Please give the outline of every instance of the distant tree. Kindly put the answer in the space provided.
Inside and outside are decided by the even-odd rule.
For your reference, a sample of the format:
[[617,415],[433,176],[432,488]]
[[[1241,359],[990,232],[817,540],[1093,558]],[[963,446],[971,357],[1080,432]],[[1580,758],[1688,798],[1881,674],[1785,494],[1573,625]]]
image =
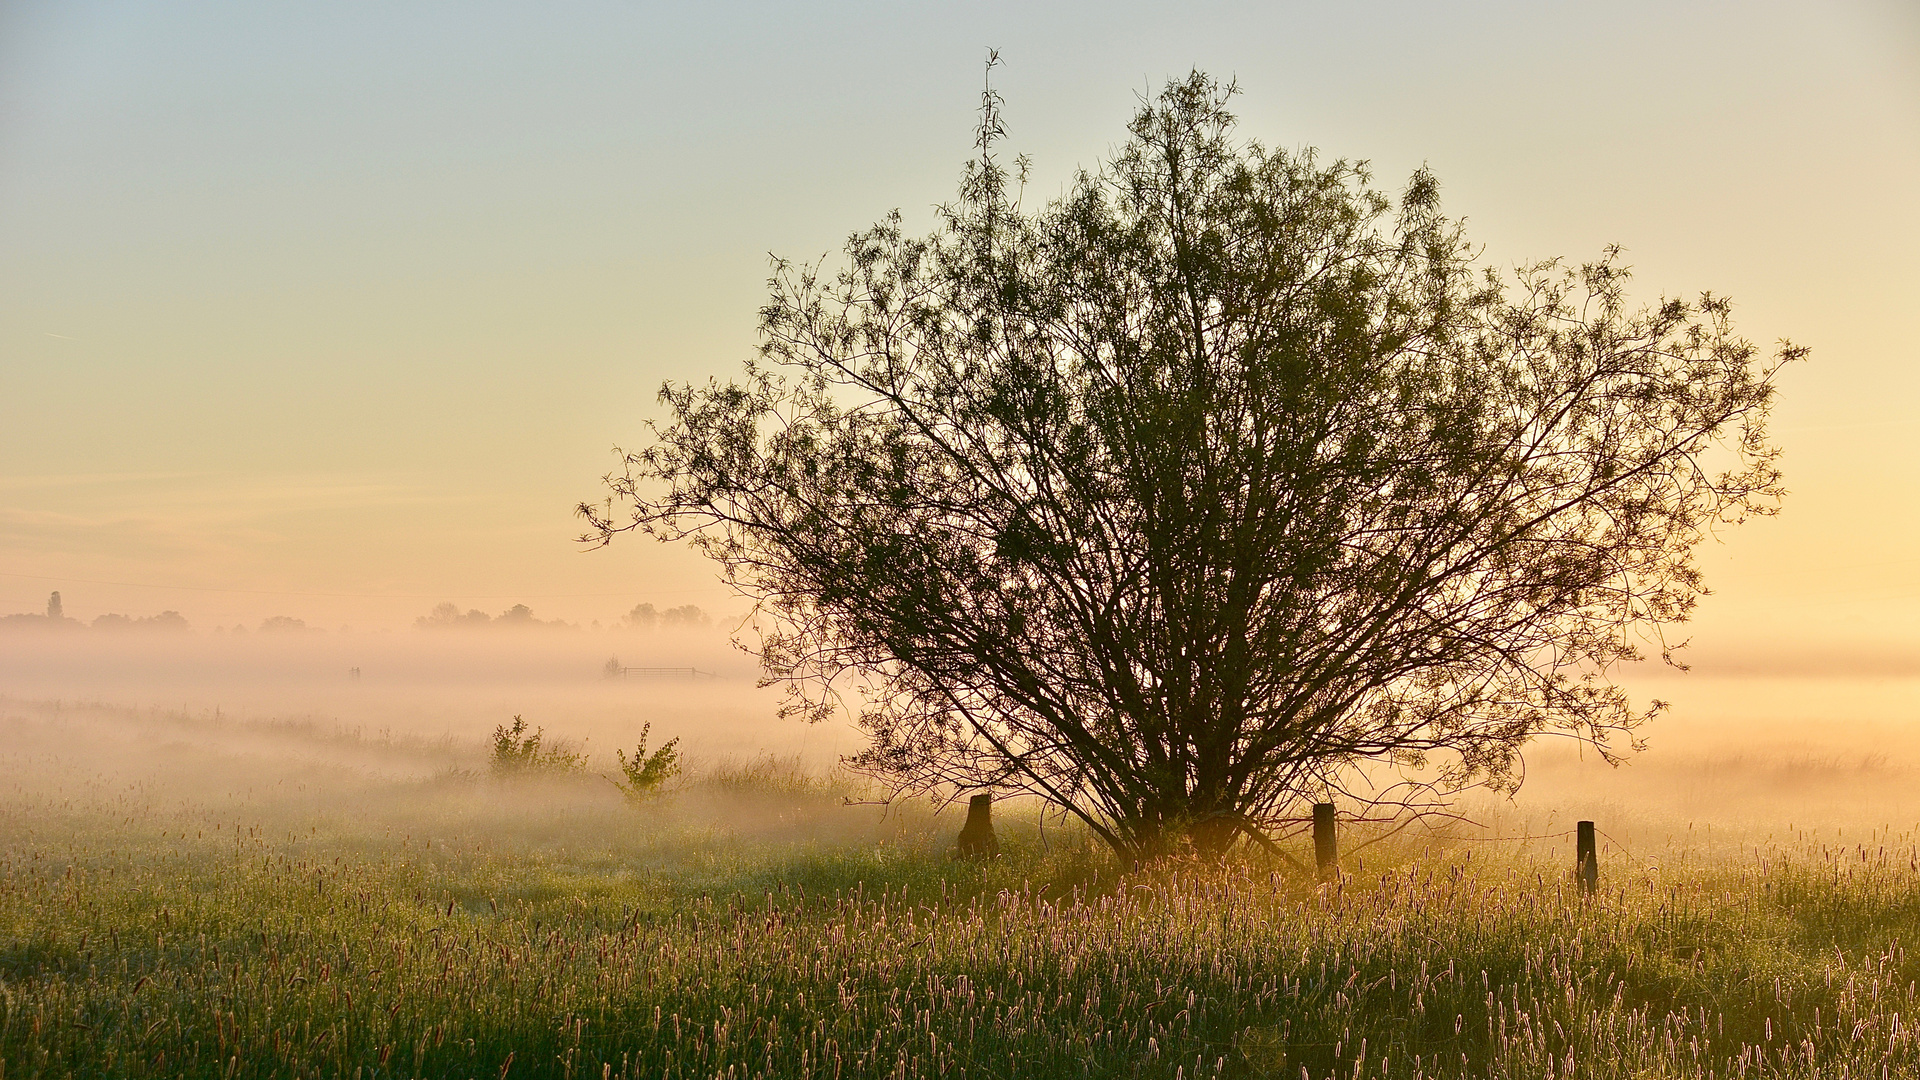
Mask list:
[[76,629],[84,626],[78,621],[65,616],[60,593],[55,591],[49,597],[44,613],[19,613],[0,616],[0,626],[11,628],[56,629]]
[[669,628],[688,629],[704,628],[711,625],[711,619],[699,606],[690,604],[664,610],[661,614],[660,619],[662,625]]
[[560,620],[542,620],[535,617],[531,608],[525,604],[516,604],[494,618],[477,609],[470,609],[463,613],[452,602],[441,602],[427,615],[416,618],[415,627],[422,629],[441,629],[487,627],[565,627],[570,625]]
[[635,606],[623,619],[623,624],[633,629],[651,629],[658,627],[673,629],[690,629],[711,626],[711,617],[698,606],[690,604],[657,611],[652,603],[642,603]]
[[525,626],[538,625],[541,621],[534,618],[531,608],[524,604],[516,604],[496,618],[496,623],[504,625],[514,625]]
[[263,632],[298,633],[317,632],[317,628],[310,628],[302,619],[286,616],[274,616],[263,620],[259,628]]
[[570,624],[561,619],[543,620],[535,617],[530,607],[524,604],[516,604],[493,619],[493,626],[504,627],[536,627],[569,628]]
[[1422,169],[1396,201],[1374,191],[1365,166],[1235,140],[1227,88],[1196,72],[1141,107],[1115,157],[1040,210],[1026,210],[993,150],[1001,133],[998,97],[986,91],[976,159],[933,236],[907,236],[897,214],[851,239],[838,274],[778,262],[761,319],[763,346],[738,383],[665,386],[668,418],[609,481],[615,500],[580,507],[598,544],[629,528],[696,544],[772,623],[759,648],[769,678],[789,686],[791,714],[819,720],[855,689],[871,744],[854,761],[908,789],[1020,788],[1066,808],[1121,852],[1220,851],[1288,809],[1393,767],[1440,797],[1466,783],[1515,784],[1522,744],[1548,730],[1585,740],[1610,760],[1650,710],[1636,710],[1608,673],[1685,619],[1705,589],[1690,551],[1709,529],[1775,510],[1782,488],[1765,425],[1780,365],[1802,354],[1790,345],[1767,357],[1732,332],[1727,301],[1711,295],[1630,308],[1617,249],[1578,269],[1547,261],[1504,275],[1482,267]]
[[415,621],[416,628],[426,629],[439,629],[469,626],[483,626],[491,622],[488,614],[472,608],[463,614],[458,607],[450,602],[441,602],[428,615],[419,617]]
[[190,624],[178,611],[167,610],[153,616],[134,618],[122,614],[108,613],[96,617],[90,625],[94,630],[140,630],[183,631],[190,629]]

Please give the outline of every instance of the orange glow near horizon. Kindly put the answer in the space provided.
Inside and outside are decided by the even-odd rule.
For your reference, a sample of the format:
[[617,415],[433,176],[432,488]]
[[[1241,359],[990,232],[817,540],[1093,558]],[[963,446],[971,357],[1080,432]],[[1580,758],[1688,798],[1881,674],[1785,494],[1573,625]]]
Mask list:
[[39,611],[57,589],[71,615],[181,613],[201,631],[285,614],[324,627],[401,628],[442,600],[494,613],[525,602],[542,618],[612,622],[638,602],[742,611],[696,554],[631,537],[602,552],[578,549],[573,504],[596,497],[613,446],[639,443],[660,381],[728,377],[752,350],[768,252],[809,260],[896,206],[925,229],[966,159],[983,45],[1000,46],[1011,148],[1036,159],[1030,198],[1044,197],[1119,141],[1136,92],[1194,66],[1239,79],[1243,135],[1372,161],[1386,191],[1424,161],[1494,265],[1627,247],[1641,299],[1705,290],[1732,295],[1746,336],[1811,345],[1814,359],[1785,376],[1775,422],[1792,493],[1781,516],[1730,530],[1697,552],[1714,592],[1691,629],[1700,658],[1730,670],[1920,669],[1919,455],[1910,446],[1920,379],[1909,322],[1920,283],[1920,212],[1909,195],[1920,166],[1920,20],[1892,4],[1821,5],[1646,5],[1611,11],[1465,8],[1445,15],[1406,2],[1337,11],[1227,4],[1203,16],[1141,5],[1046,14],[993,4],[953,17],[880,9],[823,16],[754,3],[688,13],[601,4],[553,12],[483,4],[449,26],[429,14],[356,6],[296,15],[219,2],[165,10],[65,4],[0,13],[0,498],[0,614]]

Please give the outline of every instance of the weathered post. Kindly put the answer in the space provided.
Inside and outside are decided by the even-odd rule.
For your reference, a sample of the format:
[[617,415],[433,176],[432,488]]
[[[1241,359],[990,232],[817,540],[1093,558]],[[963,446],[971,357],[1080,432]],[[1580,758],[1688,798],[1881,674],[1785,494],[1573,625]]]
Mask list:
[[960,858],[989,859],[997,857],[999,850],[991,819],[992,793],[981,793],[971,797],[967,818],[958,838],[957,853]]
[[1313,804],[1313,833],[1317,870],[1320,878],[1324,880],[1337,875],[1337,845],[1335,829],[1335,807],[1331,802]]
[[1590,896],[1596,892],[1598,875],[1595,822],[1589,820],[1577,821],[1576,844],[1576,875],[1580,883],[1581,892]]

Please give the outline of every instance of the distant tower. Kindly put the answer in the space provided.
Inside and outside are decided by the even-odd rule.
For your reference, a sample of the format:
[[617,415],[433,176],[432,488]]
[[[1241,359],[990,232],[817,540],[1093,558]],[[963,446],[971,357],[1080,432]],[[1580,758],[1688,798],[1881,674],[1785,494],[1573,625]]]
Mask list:
[[58,620],[64,618],[61,596],[58,591],[53,591],[49,598],[46,610],[46,617],[50,620]]

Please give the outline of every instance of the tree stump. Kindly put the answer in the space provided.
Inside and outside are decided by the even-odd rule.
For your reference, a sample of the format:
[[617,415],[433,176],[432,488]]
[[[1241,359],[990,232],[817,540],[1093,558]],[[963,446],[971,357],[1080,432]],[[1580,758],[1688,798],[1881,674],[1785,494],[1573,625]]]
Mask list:
[[958,837],[957,855],[962,858],[982,860],[998,857],[999,849],[991,818],[992,795],[988,792],[971,796],[967,819]]

